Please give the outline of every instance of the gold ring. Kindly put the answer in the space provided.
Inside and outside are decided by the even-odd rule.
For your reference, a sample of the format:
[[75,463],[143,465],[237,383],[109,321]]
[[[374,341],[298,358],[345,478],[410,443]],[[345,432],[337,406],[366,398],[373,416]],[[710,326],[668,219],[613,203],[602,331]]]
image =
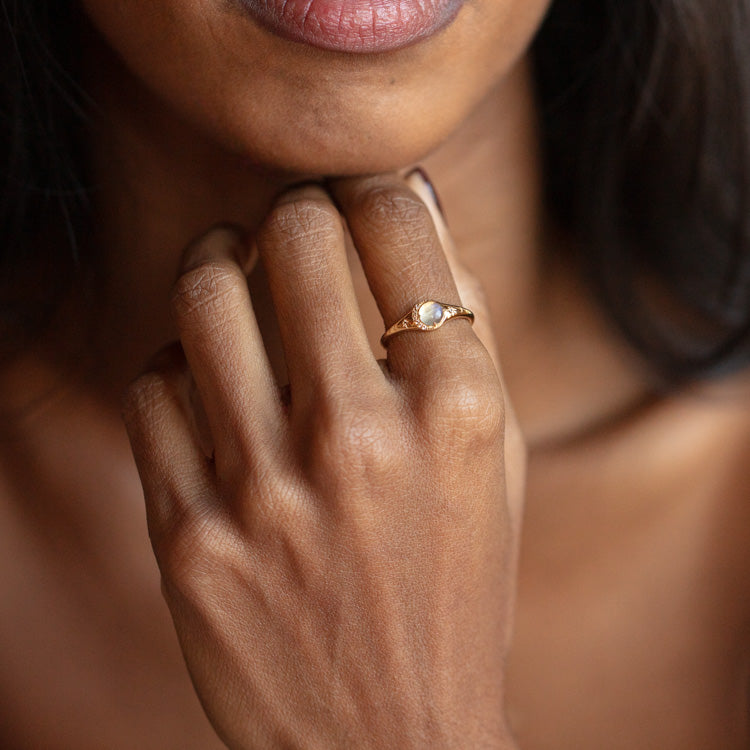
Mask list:
[[470,310],[461,306],[442,303],[432,300],[427,300],[416,303],[410,311],[387,329],[381,338],[381,345],[385,347],[390,338],[399,333],[407,331],[432,331],[442,326],[445,322],[454,318],[467,318],[473,325],[474,313]]

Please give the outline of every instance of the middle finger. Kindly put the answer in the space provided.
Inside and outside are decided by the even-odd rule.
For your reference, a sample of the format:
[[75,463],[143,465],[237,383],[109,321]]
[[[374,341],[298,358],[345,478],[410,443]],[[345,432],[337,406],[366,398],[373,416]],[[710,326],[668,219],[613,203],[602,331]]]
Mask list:
[[354,390],[363,391],[366,382],[385,381],[371,350],[362,320],[347,258],[342,219],[328,194],[315,184],[287,191],[278,201],[256,236],[259,253],[265,269],[277,317],[289,375],[293,411],[300,407],[306,412],[309,406],[350,399]]

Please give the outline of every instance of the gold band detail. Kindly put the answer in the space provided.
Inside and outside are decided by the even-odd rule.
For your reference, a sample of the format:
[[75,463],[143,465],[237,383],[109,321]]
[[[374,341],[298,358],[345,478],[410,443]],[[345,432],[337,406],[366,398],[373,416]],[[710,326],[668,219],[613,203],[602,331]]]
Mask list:
[[408,331],[430,331],[438,329],[446,322],[454,318],[467,318],[473,325],[474,313],[470,310],[460,306],[437,302],[433,300],[425,300],[415,304],[409,312],[387,329],[381,338],[381,346],[386,347],[389,340],[396,334]]

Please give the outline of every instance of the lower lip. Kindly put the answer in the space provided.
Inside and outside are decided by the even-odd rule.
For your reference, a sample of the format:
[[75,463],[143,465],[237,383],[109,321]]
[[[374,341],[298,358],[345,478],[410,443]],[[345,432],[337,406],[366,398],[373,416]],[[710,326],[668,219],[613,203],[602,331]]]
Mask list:
[[280,37],[327,50],[351,53],[376,53],[394,50],[413,44],[436,34],[452,22],[463,4],[464,0],[239,0],[258,23]]

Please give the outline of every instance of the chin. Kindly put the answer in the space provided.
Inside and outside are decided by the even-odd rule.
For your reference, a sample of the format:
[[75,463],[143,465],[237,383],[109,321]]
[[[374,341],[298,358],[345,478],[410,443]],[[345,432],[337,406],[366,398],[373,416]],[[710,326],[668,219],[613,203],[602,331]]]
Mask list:
[[368,109],[337,106],[322,111],[314,107],[301,108],[293,116],[276,119],[248,112],[243,121],[224,122],[219,131],[231,135],[225,142],[231,152],[240,155],[252,165],[270,170],[308,176],[353,175],[397,171],[422,160],[437,148],[457,129],[473,110],[474,102],[464,102],[450,109],[450,116],[423,106],[413,111],[389,112],[384,116],[381,108]]
[[420,143],[402,143],[396,138],[392,141],[381,139],[359,143],[342,137],[330,143],[299,147],[299,143],[276,143],[267,148],[259,147],[257,143],[248,144],[244,151],[245,162],[259,169],[298,176],[302,178],[361,175],[397,171],[404,169],[422,160],[440,145],[440,141],[424,141]]
[[[397,170],[422,159],[448,138],[521,58],[550,0],[475,0],[465,3],[454,17],[452,1],[440,0],[450,23],[435,28],[432,35],[406,47],[368,55],[320,49],[313,44],[319,38],[292,41],[259,25],[233,0],[82,0],[91,28],[88,59],[91,78],[100,83],[97,92],[113,102],[110,109],[127,112],[152,141],[158,137],[172,151],[197,132],[203,145],[218,146],[214,156],[221,158],[221,152],[259,166],[300,175],[357,174]],[[197,159],[196,147],[190,144],[179,157]],[[416,0],[402,7],[425,8],[431,4]]]

